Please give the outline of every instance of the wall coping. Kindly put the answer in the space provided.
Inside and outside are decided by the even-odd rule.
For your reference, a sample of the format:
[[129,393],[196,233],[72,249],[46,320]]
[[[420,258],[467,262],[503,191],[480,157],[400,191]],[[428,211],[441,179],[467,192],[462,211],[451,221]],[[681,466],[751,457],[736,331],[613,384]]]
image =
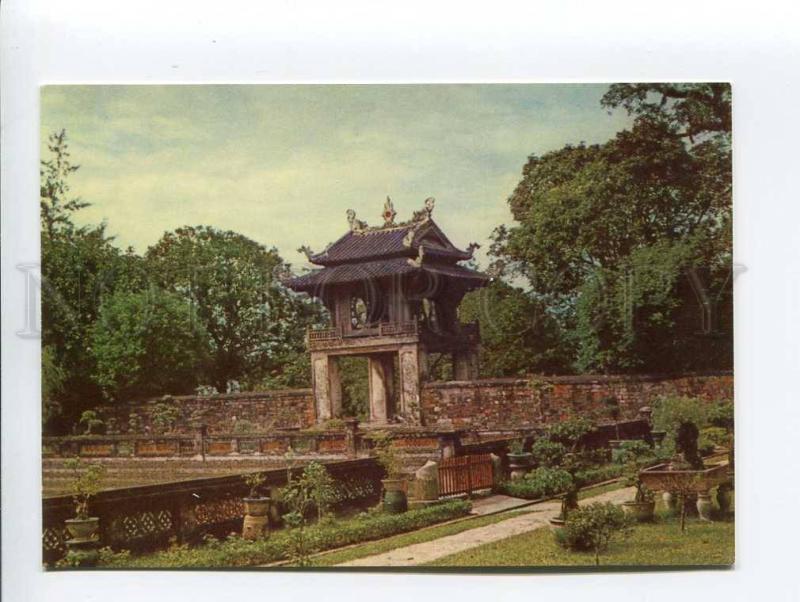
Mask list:
[[582,384],[624,382],[648,382],[666,380],[676,380],[684,378],[695,378],[733,376],[733,371],[712,371],[710,372],[702,372],[651,374],[623,374],[603,375],[599,374],[579,375],[557,375],[552,376],[538,375],[531,375],[525,378],[498,378],[461,381],[435,381],[424,383],[422,388],[461,388],[468,387],[473,388],[497,385],[528,386],[537,381],[553,384]]
[[134,405],[142,406],[149,404],[155,404],[164,401],[164,397],[170,397],[172,401],[185,403],[215,401],[257,401],[263,399],[270,399],[280,397],[307,397],[312,395],[312,389],[308,388],[297,388],[293,389],[278,389],[256,392],[248,392],[217,394],[204,396],[194,395],[173,395],[165,394],[164,396],[142,400],[133,400],[117,403],[107,403],[102,405],[108,407]]

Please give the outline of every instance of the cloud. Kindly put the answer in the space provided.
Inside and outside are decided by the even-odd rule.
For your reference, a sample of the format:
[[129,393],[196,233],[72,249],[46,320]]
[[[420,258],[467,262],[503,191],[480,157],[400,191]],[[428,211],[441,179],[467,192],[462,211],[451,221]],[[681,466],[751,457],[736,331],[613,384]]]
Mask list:
[[277,249],[294,265],[305,260],[296,250],[303,243],[319,249],[345,231],[345,209],[354,208],[361,218],[377,224],[385,195],[391,195],[402,220],[428,196],[437,196],[436,220],[459,246],[475,240],[485,246],[493,227],[511,219],[505,202],[520,177],[527,155],[547,152],[568,143],[604,141],[629,123],[625,114],[608,115],[598,104],[606,85],[214,86],[48,86],[42,91],[42,150],[48,133],[66,127],[73,160],[82,167],[72,178],[72,191],[93,204],[81,212],[79,222],[88,223],[105,219],[120,246],[130,245],[142,252],[165,232],[185,224],[205,224],[236,231]]

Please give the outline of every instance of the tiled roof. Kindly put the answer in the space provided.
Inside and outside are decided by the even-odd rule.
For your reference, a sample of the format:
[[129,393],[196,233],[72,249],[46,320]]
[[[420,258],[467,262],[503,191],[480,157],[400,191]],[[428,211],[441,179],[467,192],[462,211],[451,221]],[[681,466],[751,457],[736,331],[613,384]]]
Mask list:
[[[323,252],[310,257],[312,263],[326,266],[385,258],[416,257],[420,241],[417,235],[432,231],[446,241],[446,237],[432,221],[432,219],[424,222],[414,222],[409,224],[387,228],[373,228],[362,231],[350,231],[336,241]],[[472,254],[455,248],[448,240],[446,246],[433,248],[425,244],[426,252],[454,261],[469,259]],[[411,231],[412,237],[410,244],[404,242]]]
[[294,290],[311,293],[317,296],[325,286],[350,283],[396,275],[409,274],[414,272],[423,271],[438,275],[461,279],[475,286],[480,286],[489,280],[488,276],[479,272],[454,264],[428,263],[419,267],[415,265],[406,258],[389,259],[359,263],[350,263],[326,267],[286,281],[285,285]]

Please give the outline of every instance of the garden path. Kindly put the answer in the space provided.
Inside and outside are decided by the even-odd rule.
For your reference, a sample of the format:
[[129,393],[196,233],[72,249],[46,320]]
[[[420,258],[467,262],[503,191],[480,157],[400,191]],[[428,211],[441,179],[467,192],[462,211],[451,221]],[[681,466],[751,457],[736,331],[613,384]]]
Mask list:
[[[450,555],[488,543],[504,539],[547,526],[550,518],[557,516],[560,510],[560,503],[557,499],[519,508],[526,513],[498,523],[472,529],[430,541],[399,548],[380,554],[350,561],[337,566],[380,567],[397,567],[421,565]],[[584,499],[582,503],[601,502],[612,502],[618,504],[633,498],[634,488],[623,488]]]

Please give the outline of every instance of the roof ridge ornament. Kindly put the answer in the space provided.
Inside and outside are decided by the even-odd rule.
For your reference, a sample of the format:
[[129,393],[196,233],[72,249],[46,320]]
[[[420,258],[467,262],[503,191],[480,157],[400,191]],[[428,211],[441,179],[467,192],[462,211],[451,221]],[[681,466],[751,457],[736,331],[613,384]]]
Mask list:
[[310,262],[315,255],[316,255],[311,249],[308,245],[303,245],[297,249],[297,251],[303,253]]
[[425,246],[420,245],[418,249],[418,254],[417,258],[413,259],[409,258],[408,261],[409,264],[415,267],[421,268],[424,260],[425,252]]
[[435,203],[435,197],[429,197],[425,200],[423,209],[413,212],[412,222],[421,222],[429,220],[433,211]]
[[467,247],[466,251],[469,255],[471,259],[472,258],[474,254],[475,250],[479,249],[481,246],[479,243],[475,242],[471,242]]
[[384,220],[384,227],[393,227],[396,225],[394,220],[396,215],[397,215],[392,202],[391,198],[387,195],[383,210],[382,216]]
[[368,227],[367,223],[364,221],[356,219],[356,213],[353,209],[348,209],[346,213],[348,222],[351,232],[360,233],[367,229]]

